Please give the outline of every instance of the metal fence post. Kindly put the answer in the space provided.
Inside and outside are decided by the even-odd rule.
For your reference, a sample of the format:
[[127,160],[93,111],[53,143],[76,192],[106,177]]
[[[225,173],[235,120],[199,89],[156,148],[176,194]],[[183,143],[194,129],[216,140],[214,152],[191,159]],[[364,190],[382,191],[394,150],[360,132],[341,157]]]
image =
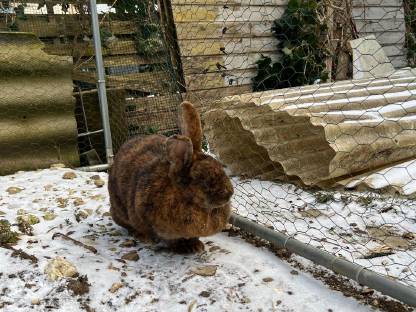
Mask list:
[[104,131],[104,135],[106,152],[107,163],[111,165],[114,157],[110,124],[109,119],[109,115],[106,88],[105,76],[103,59],[102,54],[100,33],[98,16],[96,0],[90,0],[90,7],[91,21],[94,44],[97,78],[97,83],[102,123]]

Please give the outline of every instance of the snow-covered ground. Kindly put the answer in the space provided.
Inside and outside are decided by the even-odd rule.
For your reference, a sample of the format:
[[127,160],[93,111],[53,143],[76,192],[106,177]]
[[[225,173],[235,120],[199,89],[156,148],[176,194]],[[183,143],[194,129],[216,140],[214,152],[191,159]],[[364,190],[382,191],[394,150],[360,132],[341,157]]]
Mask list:
[[[224,233],[205,239],[207,251],[200,255],[182,256],[134,241],[124,230],[113,223],[108,213],[109,207],[106,185],[99,187],[107,178],[105,173],[87,173],[60,168],[18,173],[10,176],[0,177],[0,220],[7,220],[14,224],[20,219],[30,220],[33,224],[33,236],[22,235],[14,249],[20,249],[37,258],[21,259],[10,249],[0,248],[0,310],[7,311],[95,311],[333,311],[375,311],[329,288],[306,273],[297,271],[265,249],[255,247],[236,237],[229,237]],[[54,281],[49,280],[44,268],[56,257],[62,257],[76,268],[80,276],[88,278],[65,278]],[[295,214],[291,215],[286,207],[285,216],[279,220],[292,232],[296,230],[295,223],[283,221],[294,220]],[[235,205],[243,198],[254,199],[242,194],[244,189],[238,189]],[[336,217],[342,227],[345,222],[339,220],[343,214],[341,207]],[[300,229],[300,233],[311,227],[307,221]],[[72,241],[55,234],[61,233],[76,240]],[[319,229],[309,234],[311,238],[320,233]],[[303,199],[313,202],[313,195]],[[74,290],[82,295],[74,295]]]
[[308,191],[290,184],[251,180],[244,180],[234,179],[236,192],[234,198],[234,206],[239,214],[292,236],[297,239],[357,263],[377,272],[396,278],[406,284],[416,287],[416,201],[402,198],[392,195],[382,195],[372,192],[340,192],[336,191],[328,192]]

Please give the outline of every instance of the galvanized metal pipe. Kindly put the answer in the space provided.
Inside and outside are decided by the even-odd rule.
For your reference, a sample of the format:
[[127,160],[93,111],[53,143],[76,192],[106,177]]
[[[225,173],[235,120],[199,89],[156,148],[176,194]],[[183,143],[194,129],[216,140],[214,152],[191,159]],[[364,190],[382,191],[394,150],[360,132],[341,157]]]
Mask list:
[[76,170],[88,172],[92,172],[103,171],[108,170],[110,166],[107,164],[99,164],[101,165],[97,165],[82,167],[76,168]]
[[102,54],[100,33],[98,16],[97,9],[96,0],[90,0],[90,9],[91,21],[94,44],[97,78],[97,85],[101,115],[104,132],[104,136],[106,152],[107,163],[111,165],[113,161],[114,156],[112,144],[111,128],[110,127],[108,105],[106,90],[105,74]]
[[416,289],[402,284],[390,279],[387,277],[369,270],[363,267],[319,249],[301,242],[282,233],[270,229],[233,213],[230,219],[230,223],[246,232],[250,233],[270,242],[279,248],[284,248],[291,252],[301,256],[327,268],[339,274],[347,277],[361,284],[371,288],[411,306],[416,307]]

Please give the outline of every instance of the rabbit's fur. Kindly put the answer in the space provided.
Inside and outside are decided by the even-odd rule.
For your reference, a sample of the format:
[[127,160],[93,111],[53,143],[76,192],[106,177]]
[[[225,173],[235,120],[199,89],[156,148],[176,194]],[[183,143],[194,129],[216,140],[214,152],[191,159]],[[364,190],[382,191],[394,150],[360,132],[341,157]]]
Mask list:
[[212,235],[222,230],[227,223],[230,213],[230,200],[233,193],[233,187],[220,162],[202,152],[202,129],[199,115],[189,101],[181,103],[180,121],[181,135],[176,135],[168,138],[160,135],[153,135],[132,139],[123,145],[116,156],[109,174],[108,190],[109,189],[112,217],[116,223],[126,228],[142,240],[161,241],[167,242],[169,246],[180,252],[190,252],[201,251],[204,247],[198,237]]

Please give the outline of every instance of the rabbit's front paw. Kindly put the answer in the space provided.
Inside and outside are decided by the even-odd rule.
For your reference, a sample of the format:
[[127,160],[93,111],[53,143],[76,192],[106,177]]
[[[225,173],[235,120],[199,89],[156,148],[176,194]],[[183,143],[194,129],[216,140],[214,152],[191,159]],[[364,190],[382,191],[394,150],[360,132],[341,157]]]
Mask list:
[[169,243],[169,248],[173,251],[181,254],[198,253],[204,251],[204,244],[197,238],[193,238],[191,239],[178,239],[173,241]]

